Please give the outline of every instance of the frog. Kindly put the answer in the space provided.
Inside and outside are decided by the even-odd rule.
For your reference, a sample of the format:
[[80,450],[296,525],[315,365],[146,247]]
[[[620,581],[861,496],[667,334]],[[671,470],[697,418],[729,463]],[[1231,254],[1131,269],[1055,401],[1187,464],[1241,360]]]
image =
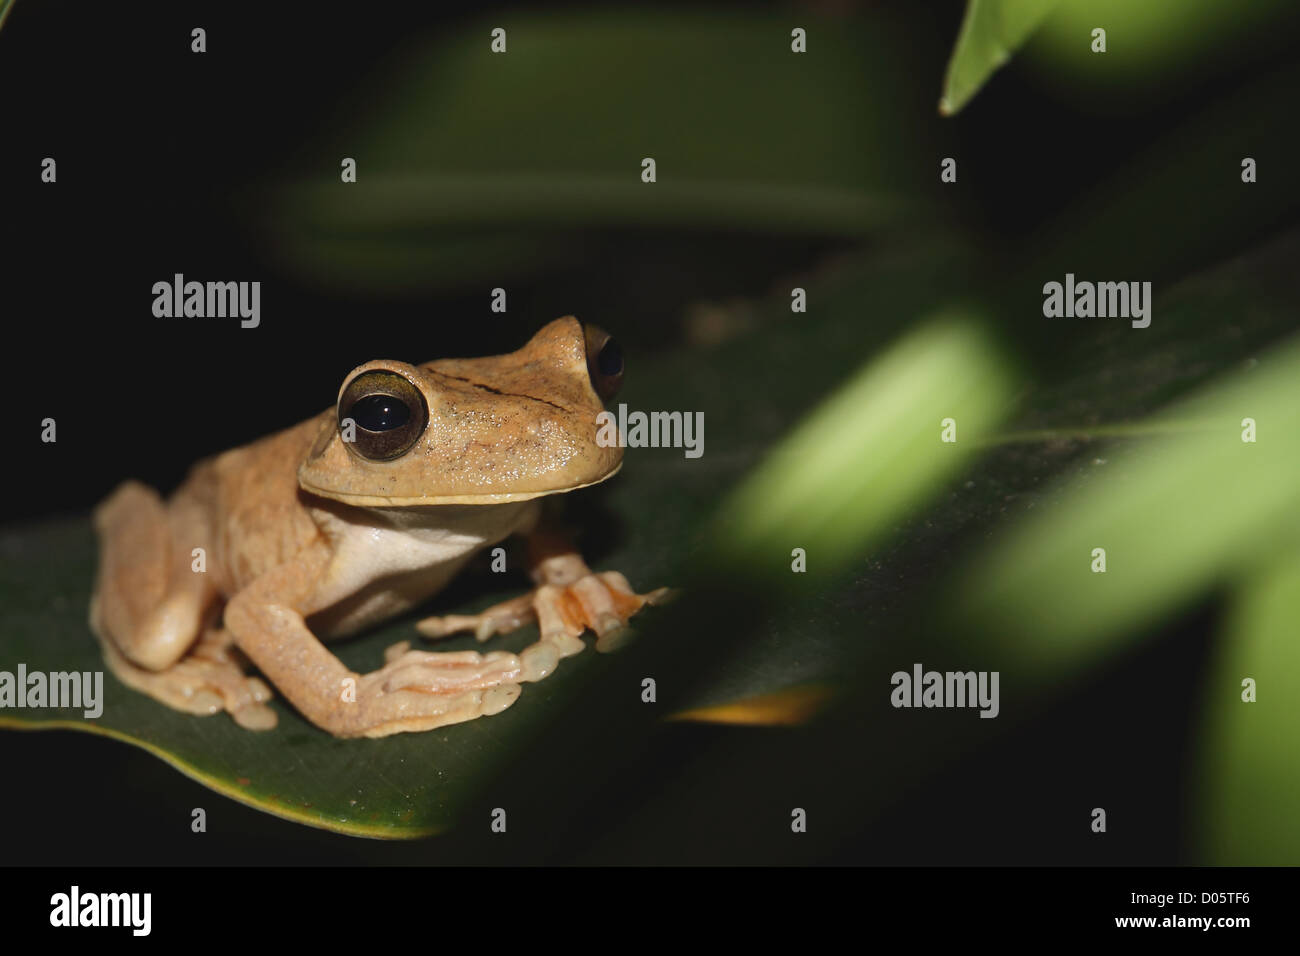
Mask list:
[[[226,713],[241,727],[260,732],[276,727],[275,691],[313,725],[341,739],[426,731],[500,713],[517,701],[524,684],[542,680],[586,646],[582,635],[594,632],[597,651],[611,650],[625,640],[630,617],[670,596],[668,587],[638,594],[620,572],[591,570],[555,511],[559,496],[609,480],[622,468],[622,443],[598,441],[597,419],[622,382],[625,361],[617,339],[571,315],[547,323],[515,352],[482,358],[439,359],[417,365],[394,360],[365,361],[344,378],[333,407],[290,428],[198,462],[168,499],[138,480],[120,484],[92,513],[100,557],[88,615],[107,667],[123,685],[193,716]],[[428,641],[468,632],[481,642],[536,622],[539,638],[518,653],[413,649],[408,639],[387,648],[382,666],[365,674],[352,671],[325,645],[417,608],[443,590],[479,553],[507,539],[521,540],[533,589],[482,611],[422,618],[414,629]]]

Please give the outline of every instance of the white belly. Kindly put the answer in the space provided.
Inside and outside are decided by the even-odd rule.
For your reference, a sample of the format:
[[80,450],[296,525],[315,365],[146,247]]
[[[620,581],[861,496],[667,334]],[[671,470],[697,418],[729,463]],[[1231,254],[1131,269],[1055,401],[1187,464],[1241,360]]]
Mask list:
[[407,611],[437,593],[457,574],[474,553],[517,532],[528,530],[535,523],[539,506],[536,500],[520,502],[480,506],[451,505],[393,509],[363,508],[331,504],[328,509],[313,507],[313,517],[332,544],[334,556],[327,572],[310,602],[313,628],[320,637],[350,634],[372,623]]

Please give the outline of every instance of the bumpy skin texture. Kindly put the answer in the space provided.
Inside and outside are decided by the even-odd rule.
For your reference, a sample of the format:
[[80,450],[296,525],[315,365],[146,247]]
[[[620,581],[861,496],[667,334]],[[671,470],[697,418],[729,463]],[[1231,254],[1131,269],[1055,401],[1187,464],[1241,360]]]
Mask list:
[[[102,554],[90,618],[110,668],[124,683],[178,709],[202,715],[224,710],[250,730],[275,726],[268,682],[314,724],[339,736],[374,736],[427,729],[498,712],[518,698],[521,684],[551,674],[561,658],[582,650],[581,632],[592,627],[601,649],[612,644],[628,617],[666,592],[637,595],[617,572],[594,575],[555,527],[539,520],[542,498],[605,480],[618,470],[623,450],[595,443],[600,403],[588,376],[583,327],[568,316],[546,325],[524,348],[504,356],[437,361],[418,366],[388,361],[365,363],[347,379],[377,368],[399,374],[420,390],[428,409],[428,424],[409,451],[392,461],[369,461],[343,440],[334,409],[284,431],[200,463],[168,502],[136,481],[121,485],[94,513]],[[352,673],[321,643],[403,612],[438,592],[476,552],[518,532],[529,537],[534,592],[471,617],[431,618],[417,625],[427,637],[471,630],[482,640],[537,619],[542,639],[519,655],[500,652],[435,653],[410,650],[406,642],[389,649],[385,666],[367,675]],[[254,663],[265,680],[245,674],[246,660]]]
[[369,362],[355,370],[388,369],[409,376],[427,398],[430,422],[418,444],[399,460],[401,464],[368,462],[349,452],[329,419],[321,447],[314,448],[298,473],[303,489],[353,504],[388,506],[404,503],[476,504],[515,500],[566,491],[603,480],[614,473],[622,460],[622,448],[597,445],[595,417],[604,407],[590,384],[582,326],[572,316],[546,325],[521,349],[508,355],[474,359],[445,359],[414,366],[388,361]]

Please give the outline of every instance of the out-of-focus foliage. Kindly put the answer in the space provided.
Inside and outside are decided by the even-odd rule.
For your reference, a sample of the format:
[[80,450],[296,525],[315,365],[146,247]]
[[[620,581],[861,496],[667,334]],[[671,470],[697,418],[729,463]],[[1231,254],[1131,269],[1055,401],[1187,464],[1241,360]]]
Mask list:
[[[1294,341],[1206,393],[1152,418],[1154,437],[1108,456],[1108,464],[1085,483],[1073,482],[1053,505],[1012,531],[977,558],[964,582],[955,614],[960,621],[980,623],[989,640],[1005,646],[1008,659],[1029,670],[1081,665],[1112,646],[1112,641],[1160,618],[1247,564],[1286,520],[1300,511],[1300,344]],[[1256,423],[1258,441],[1242,441],[1246,418]],[[1105,572],[1096,574],[1094,549],[1105,549]],[[1176,425],[1190,429],[1182,434],[1161,435]]]
[[[269,186],[265,227],[279,256],[317,281],[387,293],[504,279],[582,258],[589,238],[577,230],[613,227],[718,229],[861,238],[918,213],[921,202],[908,192],[905,157],[880,145],[908,137],[918,146],[925,131],[891,91],[872,81],[885,64],[906,68],[887,25],[802,18],[816,54],[792,54],[789,17],[776,13],[610,10],[511,15],[504,55],[491,52],[490,24],[415,42],[366,97],[366,113],[340,117],[328,142],[311,153],[356,158],[357,183],[341,185],[338,167],[322,169],[318,178]],[[642,162],[654,159],[656,182],[642,182]]]
[[[1062,0],[1023,49],[1024,60],[1040,82],[1073,101],[1082,103],[1106,93],[1109,107],[1130,111],[1184,93],[1188,84],[1227,67],[1285,49],[1292,42],[1282,25],[1295,22],[1296,6],[1286,0],[1254,0],[1248,4],[1224,0],[1188,0],[1141,2],[1130,0]],[[1092,31],[1100,27],[1106,31],[1106,53],[1092,52]]]
[[1057,4],[1060,0],[969,0],[966,12],[949,65],[939,109],[942,114],[951,115],[960,111],[988,80],[991,75],[1006,62]]
[[831,567],[840,566],[865,552],[897,518],[925,500],[969,463],[969,458],[1004,413],[1016,386],[1016,377],[974,313],[955,309],[917,319],[920,326],[875,358],[801,424],[729,500],[708,536],[717,543],[718,559],[739,567],[763,554],[777,557],[773,576],[788,578],[792,543]]
[[[1174,2],[1142,2],[1138,0],[970,0],[948,69],[940,110],[945,116],[959,112],[999,68],[1019,52],[1044,85],[1062,96],[1098,108],[1098,93],[1116,97],[1105,108],[1129,110],[1179,93],[1183,79],[1279,49],[1286,41],[1277,24],[1295,18],[1294,5],[1281,0],[1264,0],[1244,4],[1226,0],[1178,0]],[[1094,50],[1094,30],[1104,30],[1105,51]]]
[[[1197,806],[1201,848],[1213,863],[1228,865],[1294,865],[1300,858],[1300,828],[1296,824],[1297,797],[1300,793],[1300,761],[1297,757],[1300,699],[1300,547],[1275,562],[1255,564],[1238,582],[1229,620],[1208,677],[1202,719],[1201,798]],[[1291,524],[1292,543],[1300,542],[1300,515]],[[1244,699],[1246,678],[1254,681],[1253,703]]]

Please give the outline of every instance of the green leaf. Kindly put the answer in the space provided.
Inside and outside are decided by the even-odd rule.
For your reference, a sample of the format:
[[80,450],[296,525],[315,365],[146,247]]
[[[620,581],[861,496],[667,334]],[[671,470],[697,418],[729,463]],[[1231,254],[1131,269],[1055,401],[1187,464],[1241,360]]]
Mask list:
[[[577,656],[546,682],[532,686],[516,706],[497,716],[420,734],[401,734],[379,740],[338,740],[311,725],[278,698],[271,703],[279,718],[278,727],[262,734],[243,730],[224,714],[198,718],[176,712],[122,686],[107,670],[86,624],[90,583],[96,560],[95,542],[87,520],[77,519],[5,531],[0,540],[0,661],[11,674],[22,663],[29,672],[103,671],[103,714],[88,720],[79,709],[0,709],[0,726],[21,729],[69,729],[97,733],[140,746],[219,793],[287,819],[356,836],[406,838],[429,835],[448,827],[473,795],[534,732],[539,716],[580,683],[594,663],[595,653]],[[333,649],[350,667],[369,671],[382,664],[383,648],[402,639],[420,643],[409,617]],[[519,649],[537,636],[535,627],[509,636],[499,646]],[[472,606],[480,607],[520,591],[497,585],[501,590],[481,596]],[[637,582],[652,573],[638,561],[619,565]],[[439,643],[439,649],[469,649],[477,646],[472,637]]]
[[[1234,69],[1267,61],[1273,55],[1288,52],[1294,33],[1295,5],[1287,0],[1255,0],[1247,5],[1227,0],[1180,0],[1176,3],[1138,2],[1131,0],[1061,0],[1021,53],[1023,65],[1059,98],[1086,101],[1093,111],[1108,100],[1130,115],[1153,110],[1158,101],[1182,96],[1195,87],[1218,94],[1220,85],[1228,85]],[[1092,51],[1092,31],[1098,28],[1106,30],[1107,52],[1099,54]]]
[[[320,170],[317,175],[270,183],[264,194],[245,198],[247,211],[283,262],[317,282],[382,292],[472,284],[582,261],[593,229],[667,228],[859,238],[936,214],[914,188],[906,159],[879,144],[904,139],[920,149],[928,132],[877,79],[891,56],[891,26],[864,20],[807,22],[815,56],[791,53],[789,17],[776,12],[639,11],[602,9],[544,15],[517,13],[510,18],[506,54],[489,49],[490,21],[451,34],[419,38],[358,97],[379,107],[342,114],[294,167]],[[337,162],[322,167],[320,156],[356,158],[357,182],[341,184]],[[656,163],[656,182],[642,182],[642,163],[647,156]]]
[[[1111,637],[1131,633],[1179,607],[1240,568],[1276,533],[1279,518],[1300,513],[1300,372],[1300,340],[1292,340],[1212,388],[1151,418],[1152,438],[1107,455],[1107,464],[1083,481],[1075,478],[1054,490],[1051,504],[995,542],[968,570],[961,583],[955,618],[977,623],[1024,668],[1069,668],[1093,659],[1112,644]],[[1258,424],[1258,442],[1242,441],[1247,417]],[[1096,549],[1104,549],[1105,571],[1098,573]]]
[[[1295,826],[1296,800],[1300,790],[1300,765],[1295,758],[1296,727],[1300,726],[1300,642],[1295,638],[1300,617],[1300,556],[1294,553],[1272,565],[1259,567],[1241,581],[1220,647],[1207,679],[1200,803],[1195,824],[1212,862],[1219,865],[1294,865],[1300,858],[1300,829]],[[1255,682],[1255,701],[1243,701],[1245,678]]]
[[[1046,688],[1072,677],[1071,665],[1082,658],[1100,659],[1144,623],[1206,592],[1211,580],[1190,575],[1198,559],[1185,538],[1147,541],[1145,548],[1168,547],[1172,564],[1151,574],[1170,594],[1153,593],[1150,608],[1142,587],[1151,562],[1144,560],[1128,604],[1131,620],[1104,607],[1076,655],[1058,634],[1088,624],[1093,608],[1071,598],[1059,615],[1049,602],[1072,588],[1078,567],[1035,545],[1017,548],[1014,568],[1006,562],[1004,540],[1030,532],[1046,511],[1055,514],[1064,494],[1109,484],[1111,472],[1127,469],[1130,456],[1146,461],[1163,442],[1193,435],[1204,412],[1173,415],[1172,404],[1206,388],[1190,409],[1207,400],[1216,377],[1245,364],[1278,385],[1285,356],[1274,343],[1291,327],[1292,266],[1300,240],[1295,234],[1185,281],[1159,287],[1157,319],[1144,331],[1094,320],[1061,330],[1069,339],[1069,370],[1022,386],[1004,427],[957,472],[938,476],[911,459],[918,487],[939,476],[938,488],[886,507],[873,499],[871,473],[822,466],[824,456],[851,455],[862,434],[889,427],[852,400],[853,384],[824,401],[821,411],[800,418],[799,437],[818,427],[819,447],[790,456],[798,436],[768,452],[738,493],[720,509],[744,546],[733,548],[711,522],[712,553],[725,554],[711,586],[730,589],[753,575],[741,605],[762,605],[746,626],[736,619],[724,630],[744,635],[735,658],[686,705],[697,711],[758,699],[780,688],[839,687],[863,667],[862,655],[881,644],[863,637],[913,629],[927,646],[942,641],[946,652],[968,654],[991,631],[988,652],[1000,668],[1031,670]],[[962,266],[942,259],[932,272],[891,262],[877,270],[853,267],[861,285],[840,279],[816,294],[836,332],[821,329],[816,319],[768,328],[766,352],[784,358],[782,366],[728,353],[717,360],[758,418],[771,414],[759,395],[790,401],[788,368],[810,368],[842,382],[862,301],[877,300],[872,314],[908,317],[928,312]],[[826,544],[849,543],[851,583],[830,572],[824,555],[810,549],[807,574],[790,574],[790,549],[820,530]],[[1276,485],[1287,473],[1266,468],[1273,494],[1247,504],[1244,514],[1267,521],[1288,513]],[[971,601],[955,602],[955,582],[987,565],[988,595],[970,582]],[[938,436],[937,413],[923,402],[918,434]],[[857,340],[884,355],[890,324]],[[845,410],[836,429],[813,425],[832,407]],[[910,416],[909,405],[891,403],[886,418]],[[878,452],[908,458],[905,440]],[[1230,421],[1229,438],[1240,446],[1240,415]],[[1235,506],[1220,495],[1212,506],[1218,513]],[[1198,462],[1181,469],[1195,476],[1206,467]],[[1001,604],[1012,586],[1019,603]],[[1280,438],[1274,420],[1268,440]]]
[[1058,0],[969,0],[966,12],[949,65],[939,109],[943,115],[953,115],[960,111],[996,70],[1000,68],[1034,31],[1057,4]]
[[1004,411],[1017,385],[1014,374],[983,326],[983,317],[962,308],[919,318],[919,326],[874,359],[803,422],[725,504],[708,536],[719,544],[720,560],[735,564],[743,555],[770,554],[779,577],[788,579],[792,544],[832,569],[841,566],[866,550],[894,520],[931,496],[964,467]]

